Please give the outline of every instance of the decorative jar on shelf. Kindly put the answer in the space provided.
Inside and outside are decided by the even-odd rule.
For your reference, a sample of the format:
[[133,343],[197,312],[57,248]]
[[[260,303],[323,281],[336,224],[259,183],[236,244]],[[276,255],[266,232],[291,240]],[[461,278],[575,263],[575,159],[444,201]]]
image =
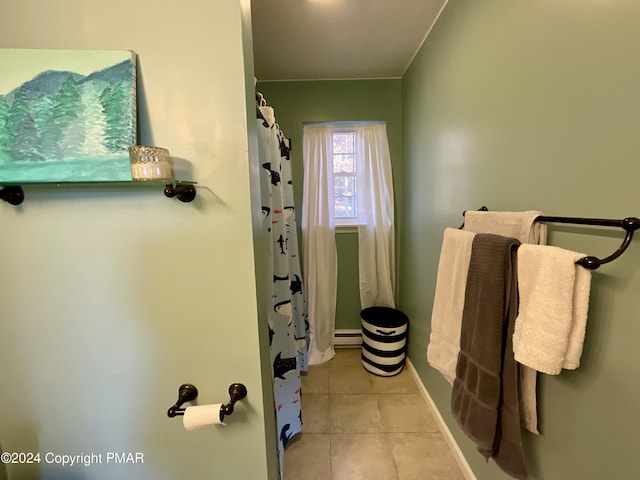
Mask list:
[[174,180],[174,172],[173,163],[169,153],[168,149],[154,146],[147,146],[135,145],[129,147],[129,153],[131,168],[132,179],[138,181],[167,180]]

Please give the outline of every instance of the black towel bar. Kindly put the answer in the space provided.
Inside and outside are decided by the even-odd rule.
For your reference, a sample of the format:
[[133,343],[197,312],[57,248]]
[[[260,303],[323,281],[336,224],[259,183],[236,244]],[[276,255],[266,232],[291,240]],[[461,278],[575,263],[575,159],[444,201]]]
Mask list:
[[[608,263],[618,258],[626,250],[633,238],[634,232],[640,228],[640,219],[635,217],[628,217],[620,220],[616,219],[608,219],[552,216],[537,216],[536,222],[543,222],[573,224],[584,225],[617,227],[625,230],[626,234],[622,244],[614,253],[602,259],[592,256],[586,256],[576,262],[585,268],[593,270],[604,264]],[[487,207],[483,206],[478,211],[488,211]]]
[[626,250],[633,238],[634,232],[640,228],[640,219],[635,217],[628,217],[622,220],[590,218],[570,217],[542,216],[538,216],[535,221],[557,223],[576,224],[581,225],[608,226],[621,228],[625,230],[626,234],[622,244],[614,253],[602,259],[592,256],[586,256],[576,262],[587,269],[594,270],[600,266],[616,259]]

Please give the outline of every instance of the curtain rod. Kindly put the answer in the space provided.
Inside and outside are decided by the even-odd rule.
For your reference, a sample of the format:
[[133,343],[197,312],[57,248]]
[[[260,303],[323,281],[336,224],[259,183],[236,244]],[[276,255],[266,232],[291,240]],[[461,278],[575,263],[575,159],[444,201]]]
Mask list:
[[[614,253],[602,259],[592,256],[586,256],[576,262],[585,268],[593,270],[604,264],[608,263],[618,258],[627,248],[633,238],[634,232],[640,228],[640,219],[635,217],[629,217],[622,219],[609,219],[591,218],[575,217],[547,216],[541,215],[534,220],[537,222],[542,222],[572,224],[617,227],[625,230],[626,234],[622,244]],[[483,206],[478,211],[488,211],[487,207]]]

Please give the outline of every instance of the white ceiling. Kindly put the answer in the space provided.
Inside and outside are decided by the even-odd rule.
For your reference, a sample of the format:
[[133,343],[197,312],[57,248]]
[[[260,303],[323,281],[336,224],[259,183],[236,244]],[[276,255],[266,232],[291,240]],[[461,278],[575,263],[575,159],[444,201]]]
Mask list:
[[252,18],[255,73],[258,81],[383,78],[401,78],[448,0],[252,0]]

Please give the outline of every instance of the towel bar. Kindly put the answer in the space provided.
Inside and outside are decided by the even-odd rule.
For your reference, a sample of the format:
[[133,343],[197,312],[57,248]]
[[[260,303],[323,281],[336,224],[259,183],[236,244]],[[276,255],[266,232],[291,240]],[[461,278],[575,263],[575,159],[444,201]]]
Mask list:
[[[614,219],[585,218],[579,217],[541,216],[538,216],[534,221],[541,222],[559,223],[600,226],[608,226],[621,228],[626,231],[625,237],[620,247],[612,254],[604,258],[600,259],[594,256],[586,256],[576,262],[585,268],[593,270],[604,264],[608,263],[618,258],[626,250],[633,238],[634,232],[640,228],[640,219],[635,217],[628,217],[620,220]],[[483,206],[478,211],[488,211],[487,207]]]
[[622,220],[590,218],[568,217],[541,216],[536,218],[536,221],[559,223],[563,223],[600,226],[611,226],[621,228],[625,230],[626,234],[622,244],[614,253],[602,259],[592,256],[587,256],[576,262],[585,268],[595,270],[601,265],[608,263],[618,258],[627,248],[633,238],[634,232],[640,228],[640,219],[633,217],[628,217]]

